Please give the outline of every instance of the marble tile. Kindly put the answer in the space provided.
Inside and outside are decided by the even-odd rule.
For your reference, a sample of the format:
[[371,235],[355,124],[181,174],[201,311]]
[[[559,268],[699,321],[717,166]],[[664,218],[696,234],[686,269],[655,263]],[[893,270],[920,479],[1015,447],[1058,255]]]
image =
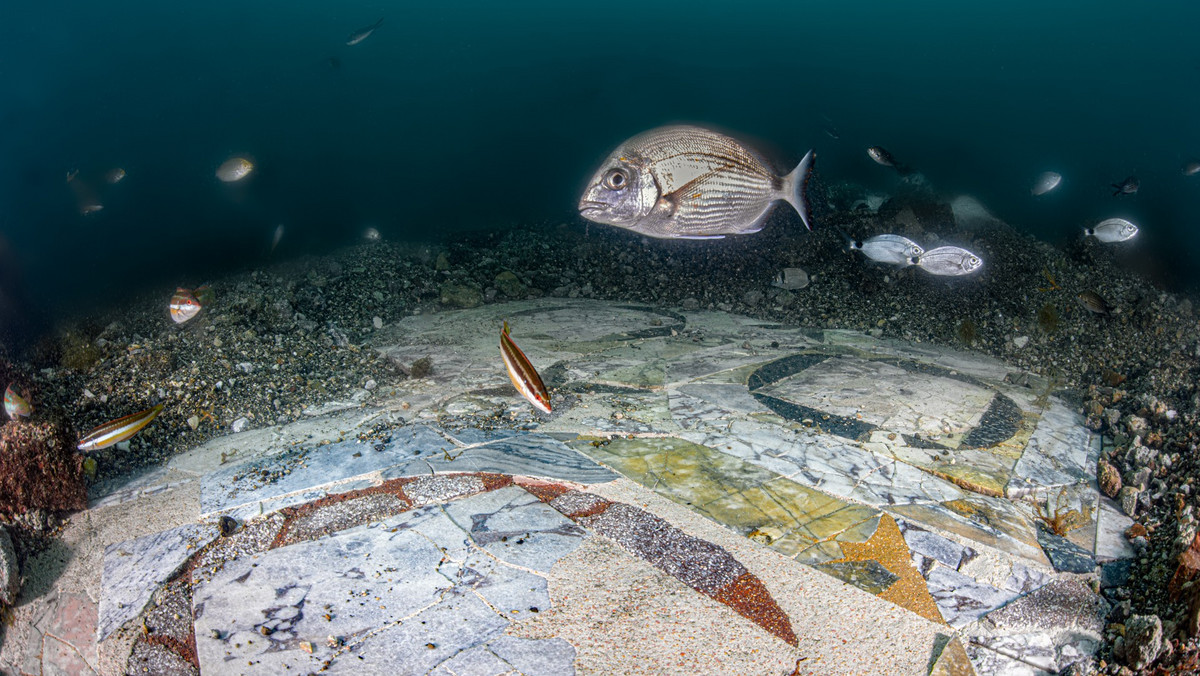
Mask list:
[[841,498],[876,506],[947,501],[965,497],[964,492],[952,484],[904,463],[868,452],[856,444],[832,435],[824,435],[808,430],[793,430],[752,420],[739,420],[680,433],[681,438],[731,454],[802,484]]
[[749,393],[744,385],[730,384],[684,384],[673,390],[668,391],[669,405],[672,417],[682,428],[693,428],[700,420],[713,421],[728,420],[735,415],[745,415],[771,413],[770,409],[763,405]]
[[927,375],[917,379],[907,370],[885,362],[846,357],[828,359],[780,382],[761,388],[759,392],[836,415],[860,419],[876,427],[909,435],[936,436],[948,433],[965,434],[977,426],[995,395],[991,390],[953,379]]
[[442,662],[432,671],[428,672],[429,676],[492,676],[507,675],[513,673],[512,666],[503,660],[488,648],[487,644],[480,644],[467,649]]
[[827,573],[861,589],[877,595],[882,594],[900,578],[875,560],[845,562],[833,561],[816,565],[817,569]]
[[574,663],[576,651],[567,641],[558,638],[537,640],[505,635],[496,638],[488,644],[488,648],[520,673],[529,676],[569,676],[575,674]]
[[[509,623],[534,607],[551,607],[544,579],[534,571],[548,571],[558,558],[574,550],[587,532],[518,487],[508,487],[447,503],[416,509],[375,523],[227,562],[210,580],[195,584],[192,600],[201,670],[218,669],[232,659],[247,665],[246,673],[274,674],[293,669],[317,669],[328,659],[333,673],[362,673],[389,663],[388,673],[426,673],[463,651],[495,639]],[[330,647],[325,640],[328,635],[342,637],[346,645]]]
[[1003,497],[1013,469],[1021,452],[1008,444],[986,449],[956,448],[924,448],[908,446],[903,443],[903,438],[897,435],[899,443],[885,443],[874,440],[880,437],[886,438],[889,433],[881,431],[872,434],[872,441],[862,444],[866,449],[879,454],[892,457],[951,482],[960,487],[972,492],[995,497]]
[[1049,672],[972,642],[965,647],[977,673],[981,676],[1053,676],[1053,672]]
[[614,480],[618,475],[559,441],[541,434],[526,433],[463,448],[454,448],[442,453],[427,453],[415,460],[410,458],[382,472],[382,478],[425,475],[435,472],[488,472],[551,478],[586,484],[601,483]]
[[975,676],[976,673],[965,648],[958,636],[950,638],[934,662],[928,676]]
[[1096,562],[1091,553],[1085,549],[1065,538],[1049,532],[1044,528],[1038,527],[1037,532],[1038,540],[1055,569],[1064,572],[1082,574],[1094,572]]
[[954,570],[958,570],[977,556],[977,551],[922,528],[915,524],[905,520],[897,519],[897,524],[911,552],[936,561]]
[[304,490],[363,475],[396,465],[412,462],[414,458],[434,460],[457,448],[454,444],[432,428],[420,424],[393,430],[390,441],[362,443],[356,439],[319,446],[298,446],[272,456],[220,468],[203,479],[201,487],[201,513],[207,514]]
[[103,640],[122,625],[140,614],[159,586],[168,580],[187,560],[191,555],[217,537],[219,533],[214,524],[189,524],[172,529],[108,546],[104,553],[97,633],[99,640]]
[[925,576],[929,591],[936,602],[942,616],[948,624],[956,628],[962,628],[1015,598],[1016,594],[981,583],[946,566],[935,565]]
[[1103,598],[1096,594],[1084,583],[1073,579],[1054,581],[988,614],[976,625],[970,629],[971,641],[1034,667],[1056,673],[1094,653],[1100,644],[1110,606]]
[[1094,481],[1094,473],[1099,450],[1099,438],[1083,426],[1081,416],[1057,401],[1052,401],[1051,405],[1044,410],[1024,452],[1014,468],[1007,490],[1009,496],[1020,497],[1040,488]]
[[1011,658],[1052,673],[1056,673],[1060,670],[1056,657],[1056,650],[1051,639],[1048,635],[1040,633],[1030,633],[1028,634],[1015,634],[991,637],[973,637],[972,641],[979,645]]
[[1095,552],[1095,557],[1098,562],[1103,563],[1134,557],[1136,553],[1129,541],[1124,534],[1125,530],[1133,524],[1132,520],[1121,512],[1114,502],[1106,497],[1101,496],[1099,505]]
[[1002,589],[1021,595],[1026,594],[1045,585],[1054,579],[1052,575],[1030,567],[1014,562]]
[[936,505],[922,504],[898,505],[887,508],[889,512],[917,522],[928,528],[956,535],[1022,558],[1036,565],[1049,565],[1049,561],[1038,542],[1034,525],[1027,521],[1023,514],[1004,499],[973,495],[965,498]]
[[[767,347],[747,350],[734,343],[728,343],[722,345],[700,349],[671,360],[667,366],[667,383],[680,384],[703,379],[707,381],[720,380],[725,378],[712,378],[718,374],[728,374],[735,371],[748,372],[746,368],[768,362],[780,356],[780,350]],[[744,380],[733,379],[735,383],[745,384]]]
[[139,471],[135,476],[124,476],[102,481],[89,488],[89,510],[120,504],[166,491],[197,479],[195,475],[174,471],[166,467],[155,467]]

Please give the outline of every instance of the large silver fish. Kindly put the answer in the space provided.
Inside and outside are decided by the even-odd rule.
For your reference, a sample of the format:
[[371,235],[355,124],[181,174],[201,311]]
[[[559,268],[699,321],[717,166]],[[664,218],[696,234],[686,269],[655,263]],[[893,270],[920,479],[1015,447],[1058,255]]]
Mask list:
[[900,265],[912,265],[915,258],[921,256],[924,252],[923,248],[911,240],[899,235],[889,234],[884,234],[873,237],[861,242],[857,241],[851,241],[849,246],[850,250],[858,250],[872,260],[877,262]]
[[1092,228],[1084,229],[1085,236],[1095,236],[1100,242],[1111,243],[1129,240],[1138,234],[1139,227],[1125,219],[1117,218],[1112,218],[1102,221]]
[[1056,172],[1046,171],[1039,175],[1031,190],[1032,195],[1037,196],[1043,195],[1055,189],[1062,182],[1062,176]]
[[761,231],[766,216],[775,202],[783,199],[794,207],[810,231],[811,227],[805,192],[814,157],[810,150],[792,172],[780,177],[755,152],[728,136],[696,126],[667,126],[648,131],[631,138],[613,151],[594,175],[578,205],[582,216],[590,221],[622,227],[655,238],[717,239],[728,234],[747,234]]
[[346,43],[349,47],[355,45],[366,39],[381,25],[385,18],[380,18],[376,23],[353,32],[348,38]]
[[916,265],[931,274],[942,276],[958,276],[974,273],[982,267],[983,261],[971,252],[956,246],[943,246],[925,252],[917,258]]

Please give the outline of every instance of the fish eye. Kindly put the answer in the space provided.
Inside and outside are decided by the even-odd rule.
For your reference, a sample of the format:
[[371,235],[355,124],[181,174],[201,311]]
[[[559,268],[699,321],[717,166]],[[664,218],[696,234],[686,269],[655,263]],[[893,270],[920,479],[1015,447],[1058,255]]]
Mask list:
[[611,190],[621,190],[625,188],[628,182],[628,178],[624,170],[620,169],[613,169],[604,177],[603,182],[604,186]]

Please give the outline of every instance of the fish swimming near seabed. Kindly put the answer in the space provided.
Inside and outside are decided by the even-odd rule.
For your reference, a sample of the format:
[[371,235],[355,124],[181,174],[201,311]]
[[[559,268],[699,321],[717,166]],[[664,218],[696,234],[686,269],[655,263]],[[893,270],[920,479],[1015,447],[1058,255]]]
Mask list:
[[872,237],[864,241],[852,240],[849,244],[849,249],[860,251],[870,259],[877,262],[907,266],[914,264],[914,259],[924,254],[924,249],[913,241],[900,235],[884,234]]
[[1139,230],[1136,225],[1127,220],[1119,218],[1111,218],[1100,222],[1092,228],[1084,228],[1084,236],[1093,236],[1102,243],[1111,243],[1129,240],[1138,234]]
[[774,203],[783,199],[797,211],[808,230],[812,226],[805,192],[815,156],[810,150],[792,172],[780,177],[759,155],[737,140],[697,126],[679,125],[656,128],[632,137],[611,153],[594,175],[578,205],[581,215],[589,221],[616,226],[654,238],[714,239],[734,234],[750,234],[760,231]]
[[352,46],[358,44],[369,37],[383,22],[385,18],[380,18],[378,21],[371,25],[360,29],[350,34],[345,45]]
[[1089,290],[1085,290],[1077,295],[1077,299],[1083,307],[1092,313],[1097,314],[1109,314],[1111,311],[1111,307],[1100,295],[1093,291]]
[[509,334],[509,328],[505,320],[501,333],[500,340],[501,354],[508,374],[515,388],[536,408],[548,414],[552,412],[549,394],[541,378],[521,349],[513,342]]
[[1035,196],[1041,196],[1053,190],[1059,186],[1062,180],[1062,175],[1052,171],[1048,171],[1040,174],[1031,189],[1031,194]]
[[982,268],[984,262],[979,257],[967,250],[954,246],[943,246],[925,252],[914,259],[914,264],[931,274],[942,276],[958,276],[972,274]]
[[1113,196],[1124,194],[1132,195],[1137,193],[1140,187],[1140,181],[1136,176],[1132,175],[1121,182],[1112,184],[1111,187],[1114,188]]
[[200,311],[202,306],[191,290],[179,286],[176,291],[172,296],[169,303],[169,309],[172,320],[177,324],[182,324],[194,318]]
[[77,447],[79,451],[86,452],[101,450],[131,438],[152,422],[164,408],[164,404],[158,404],[149,409],[113,420],[96,427],[83,437]]
[[908,167],[902,164],[887,150],[879,146],[874,146],[867,149],[868,154],[875,162],[883,166],[891,167],[899,173],[904,174],[912,173]]
[[16,420],[21,417],[29,417],[32,412],[32,407],[28,400],[17,393],[10,383],[7,387],[4,394],[4,409],[9,419]]
[[272,254],[279,244],[283,237],[285,232],[285,227],[283,224],[279,224],[273,233],[271,246],[268,254]]

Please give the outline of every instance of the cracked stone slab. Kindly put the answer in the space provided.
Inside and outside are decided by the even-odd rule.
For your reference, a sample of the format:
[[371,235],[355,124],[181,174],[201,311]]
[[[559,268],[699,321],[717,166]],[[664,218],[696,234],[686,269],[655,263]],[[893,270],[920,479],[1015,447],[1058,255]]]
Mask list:
[[570,481],[583,484],[603,483],[617,479],[617,474],[555,439],[539,434],[522,434],[450,451],[442,454],[429,454],[424,458],[390,468],[383,473],[384,478],[430,474],[430,472],[491,472],[504,474],[523,475]]
[[[357,673],[391,663],[390,674],[401,663],[406,673],[425,673],[461,652],[492,640],[514,619],[534,608],[550,607],[544,579],[533,571],[550,569],[558,558],[574,550],[587,532],[519,488],[508,487],[441,505],[432,505],[332,535],[229,561],[211,579],[195,584],[192,601],[201,670],[218,672],[231,661],[245,665],[245,673],[279,674],[287,670],[316,670],[326,666],[334,673]],[[345,645],[331,647],[326,640],[329,635],[341,638]]]
[[1045,487],[1061,486],[1094,481],[1094,475],[1101,444],[1100,438],[1085,428],[1081,416],[1057,401],[1053,401],[1042,413],[1038,423],[1013,471],[1013,476],[1007,488],[1009,497],[1018,497]]
[[969,630],[972,642],[1037,669],[1057,673],[1094,653],[1101,643],[1110,604],[1078,580],[1056,580],[988,614]]
[[189,524],[180,527],[111,545],[105,550],[103,567],[101,597],[99,605],[98,640],[103,640],[119,627],[142,612],[158,587],[169,579],[193,553],[217,537],[218,529],[214,524]]

